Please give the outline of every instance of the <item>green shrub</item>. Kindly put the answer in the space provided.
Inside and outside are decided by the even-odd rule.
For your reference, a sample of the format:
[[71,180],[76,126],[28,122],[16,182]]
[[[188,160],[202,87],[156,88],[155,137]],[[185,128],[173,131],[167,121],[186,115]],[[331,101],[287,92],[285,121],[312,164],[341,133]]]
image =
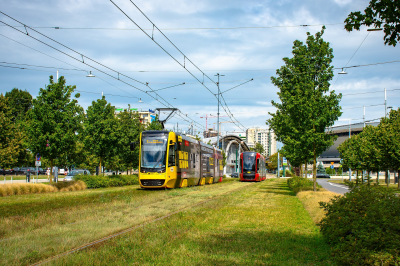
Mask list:
[[[289,169],[285,169],[285,177],[292,177],[293,175],[293,174]],[[283,170],[280,170],[280,176],[283,176]]]
[[[289,189],[290,189],[297,194],[298,192],[303,191],[313,190],[313,181],[310,180],[306,178],[295,176],[293,177],[288,179],[287,182]],[[318,183],[317,185],[317,189],[321,188],[321,187]]]
[[87,188],[98,188],[113,187],[129,185],[134,185],[139,184],[138,176],[136,175],[116,175],[106,176],[98,175],[100,176],[90,175],[79,175],[74,177],[74,179],[78,181],[79,180],[84,181],[87,186]]
[[319,203],[326,211],[326,217],[322,219],[319,224],[321,232],[326,240],[332,247],[332,253],[337,261],[342,265],[400,265],[400,252],[399,248],[400,238],[400,198],[394,194],[394,192],[384,187],[364,185],[355,187],[353,184],[351,191],[342,196],[336,196],[328,203]]

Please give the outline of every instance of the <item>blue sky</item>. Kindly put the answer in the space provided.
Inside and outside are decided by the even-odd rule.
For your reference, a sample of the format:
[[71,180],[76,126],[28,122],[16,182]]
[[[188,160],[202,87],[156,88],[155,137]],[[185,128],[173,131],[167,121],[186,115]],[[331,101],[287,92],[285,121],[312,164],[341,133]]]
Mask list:
[[[384,46],[383,41],[383,32],[367,32],[365,27],[351,33],[345,32],[343,21],[351,11],[362,11],[370,1],[353,0],[299,1],[217,1],[155,0],[151,1],[133,1],[146,15],[198,68],[215,81],[216,72],[224,75],[220,80],[221,91],[225,91],[250,79],[254,80],[223,94],[231,113],[246,128],[255,126],[266,127],[265,122],[269,117],[268,112],[275,112],[270,100],[278,100],[276,87],[272,85],[270,78],[283,63],[282,57],[291,57],[293,41],[297,39],[305,42],[307,31],[314,34],[326,25],[324,40],[329,41],[334,53],[333,67],[341,67],[400,60],[399,47]],[[187,129],[188,123],[179,116],[189,117],[194,120],[198,130],[204,129],[206,120],[199,117],[217,113],[217,101],[212,93],[217,93],[217,86],[206,78],[205,83],[209,91],[148,37],[109,1],[77,0],[55,1],[10,1],[0,0],[2,12],[31,27],[45,27],[36,30],[84,55],[131,78],[120,77],[127,85],[57,51],[9,27],[0,26],[0,87],[0,93],[5,93],[15,87],[29,91],[34,96],[48,83],[49,75],[56,75],[57,68],[66,79],[68,85],[76,85],[81,95],[79,102],[85,109],[103,93],[111,104],[117,107],[134,107],[144,109],[166,107],[144,92],[183,84],[156,92],[171,105],[181,110],[181,114],[173,117],[166,127],[179,123],[180,128]],[[336,125],[347,124],[350,116],[353,122],[362,122],[364,105],[366,121],[384,116],[384,87],[387,91],[387,106],[399,107],[400,93],[399,62],[346,69],[347,75],[336,75],[341,70],[336,70],[331,89],[344,94],[342,101],[343,115]],[[151,36],[152,25],[129,0],[114,0],[117,5]],[[180,63],[184,63],[183,56],[156,30],[153,38]],[[79,55],[28,29],[29,34],[78,59]],[[185,65],[201,82],[204,75],[186,60]],[[231,123],[223,123],[223,131],[242,130]],[[119,75],[86,59],[85,61],[115,77]],[[0,20],[14,26],[22,25],[1,14]],[[209,127],[216,126],[216,118],[208,119]],[[97,78],[86,78],[90,70]],[[44,68],[15,64],[24,64],[49,67]],[[222,121],[230,121],[229,117],[221,117]],[[221,107],[221,115],[226,116],[225,111]],[[9,66],[28,68],[23,70]],[[304,27],[298,25],[318,25]],[[138,103],[138,98],[142,99],[143,103]]]

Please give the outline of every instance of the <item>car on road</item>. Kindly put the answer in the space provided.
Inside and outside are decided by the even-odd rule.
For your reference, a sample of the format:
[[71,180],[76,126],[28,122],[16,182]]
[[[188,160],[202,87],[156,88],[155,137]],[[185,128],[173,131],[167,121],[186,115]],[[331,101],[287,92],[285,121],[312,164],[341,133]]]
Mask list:
[[232,178],[238,178],[239,177],[239,173],[236,172],[232,174],[231,177]]
[[323,174],[317,173],[316,176],[316,178],[329,178],[331,177],[327,174]]
[[63,180],[64,181],[72,181],[74,180],[74,176],[81,175],[90,175],[90,171],[89,170],[81,169],[76,169],[74,170],[73,170],[68,173]]

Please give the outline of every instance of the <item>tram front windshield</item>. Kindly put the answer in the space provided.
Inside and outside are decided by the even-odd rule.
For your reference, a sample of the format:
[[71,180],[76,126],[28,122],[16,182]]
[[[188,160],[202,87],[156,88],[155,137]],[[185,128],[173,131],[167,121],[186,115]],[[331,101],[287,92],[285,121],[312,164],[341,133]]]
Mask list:
[[154,169],[165,168],[166,162],[167,137],[159,136],[147,136],[143,138],[141,153],[141,168],[147,168]]
[[243,172],[247,172],[252,171],[250,172],[255,172],[256,166],[256,159],[255,154],[253,155],[247,155],[247,154],[243,156]]

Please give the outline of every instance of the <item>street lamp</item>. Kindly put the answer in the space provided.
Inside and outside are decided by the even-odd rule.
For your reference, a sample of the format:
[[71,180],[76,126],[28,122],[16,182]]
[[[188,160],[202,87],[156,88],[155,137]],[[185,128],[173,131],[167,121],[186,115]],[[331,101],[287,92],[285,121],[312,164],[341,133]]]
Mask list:
[[141,97],[138,102],[140,103],[144,103],[143,102],[141,99]]
[[92,74],[91,71],[90,72],[86,77],[94,77],[96,76]]
[[342,68],[342,71],[337,74],[348,74],[348,73],[344,71],[344,68]]

